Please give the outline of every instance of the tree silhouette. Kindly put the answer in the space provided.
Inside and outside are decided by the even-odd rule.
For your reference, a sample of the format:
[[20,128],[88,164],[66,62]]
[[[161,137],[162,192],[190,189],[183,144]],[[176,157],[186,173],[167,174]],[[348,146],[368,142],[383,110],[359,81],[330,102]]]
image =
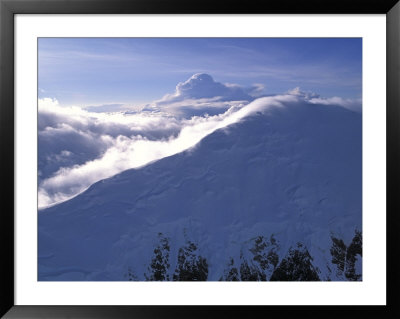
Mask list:
[[313,259],[310,255],[306,247],[302,243],[298,243],[296,249],[290,248],[287,256],[283,259],[279,265],[275,270],[272,275],[270,281],[319,281],[320,279],[318,275],[317,270],[312,264]]
[[208,265],[206,259],[200,255],[196,245],[192,242],[188,241],[187,245],[179,249],[177,266],[175,272],[173,276],[173,281],[206,281],[208,276]]
[[148,268],[149,274],[144,274],[146,279],[150,281],[168,281],[169,279],[168,270],[170,266],[169,259],[170,252],[169,239],[164,237],[162,233],[158,233],[159,240],[159,244],[154,250],[154,255]]

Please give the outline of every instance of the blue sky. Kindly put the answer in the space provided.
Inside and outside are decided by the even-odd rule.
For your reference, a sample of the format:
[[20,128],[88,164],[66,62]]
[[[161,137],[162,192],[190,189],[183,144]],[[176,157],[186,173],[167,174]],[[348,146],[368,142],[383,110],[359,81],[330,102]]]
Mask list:
[[248,87],[255,83],[264,84],[266,94],[282,93],[299,86],[304,91],[313,91],[325,97],[338,96],[344,98],[357,99],[362,97],[362,38],[172,38],[39,38],[39,98],[49,97],[57,99],[61,105],[75,105],[82,106],[118,103],[127,104],[144,104],[161,98],[168,93],[173,93],[177,84],[186,80],[195,73],[209,73],[217,82],[233,83]]

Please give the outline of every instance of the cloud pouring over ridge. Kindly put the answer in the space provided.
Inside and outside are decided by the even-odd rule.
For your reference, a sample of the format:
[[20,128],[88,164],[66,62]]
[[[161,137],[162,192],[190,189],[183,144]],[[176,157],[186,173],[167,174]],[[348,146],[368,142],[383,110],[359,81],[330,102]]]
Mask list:
[[[80,193],[96,182],[132,168],[138,168],[160,159],[194,147],[201,139],[218,129],[223,128],[257,112],[264,112],[273,107],[281,107],[303,103],[340,106],[354,109],[355,102],[335,98],[325,99],[315,94],[304,93],[297,88],[285,94],[254,99],[240,86],[222,84],[214,81],[209,75],[196,74],[188,80],[178,84],[174,95],[168,95],[153,104],[154,108],[146,108],[140,112],[93,112],[77,107],[62,107],[56,100],[47,98],[39,100],[39,207],[45,207],[68,199]],[[259,84],[253,91],[260,92],[264,88]],[[183,112],[188,116],[180,116]],[[217,110],[214,114],[211,110]]]

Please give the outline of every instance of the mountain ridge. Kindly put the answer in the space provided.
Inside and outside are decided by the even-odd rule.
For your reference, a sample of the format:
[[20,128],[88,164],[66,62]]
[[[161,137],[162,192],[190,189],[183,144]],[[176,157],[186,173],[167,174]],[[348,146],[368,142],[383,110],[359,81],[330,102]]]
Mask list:
[[173,278],[182,247],[188,247],[207,260],[207,280],[220,280],[231,259],[237,264],[243,259],[246,242],[252,242],[261,235],[267,238],[275,236],[280,248],[276,253],[280,261],[301,241],[313,258],[313,264],[319,271],[320,279],[344,280],[333,273],[330,250],[332,233],[341,238],[349,246],[356,230],[361,230],[361,135],[362,131],[361,114],[338,107],[303,103],[286,102],[283,107],[268,108],[212,133],[204,138],[193,148],[162,159],[138,169],[131,169],[94,184],[84,192],[68,201],[39,212],[39,280],[126,280],[127,273],[131,273],[134,280],[144,280],[160,235],[169,238],[169,278]]

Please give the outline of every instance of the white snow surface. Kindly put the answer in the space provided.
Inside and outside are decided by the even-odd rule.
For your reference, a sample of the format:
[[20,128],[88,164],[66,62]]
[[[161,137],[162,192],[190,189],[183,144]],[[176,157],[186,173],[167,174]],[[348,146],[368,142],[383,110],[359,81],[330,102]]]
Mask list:
[[351,242],[355,229],[362,230],[362,114],[340,107],[310,103],[297,97],[281,99],[271,107],[271,98],[260,99],[253,111],[206,136],[192,148],[141,167],[128,170],[94,184],[81,194],[65,202],[39,211],[38,279],[54,281],[73,280],[110,281],[126,280],[127,272],[132,272],[138,280],[144,280],[160,232],[170,240],[170,277],[174,272],[179,249],[188,240],[195,241],[200,255],[206,258],[209,267],[208,280],[219,280],[232,257],[238,266],[241,252],[245,249],[248,241],[258,236],[275,236],[279,244],[280,261],[290,248],[301,242],[307,247],[322,280],[343,280],[336,276],[330,254],[331,234],[343,239],[347,246]]

